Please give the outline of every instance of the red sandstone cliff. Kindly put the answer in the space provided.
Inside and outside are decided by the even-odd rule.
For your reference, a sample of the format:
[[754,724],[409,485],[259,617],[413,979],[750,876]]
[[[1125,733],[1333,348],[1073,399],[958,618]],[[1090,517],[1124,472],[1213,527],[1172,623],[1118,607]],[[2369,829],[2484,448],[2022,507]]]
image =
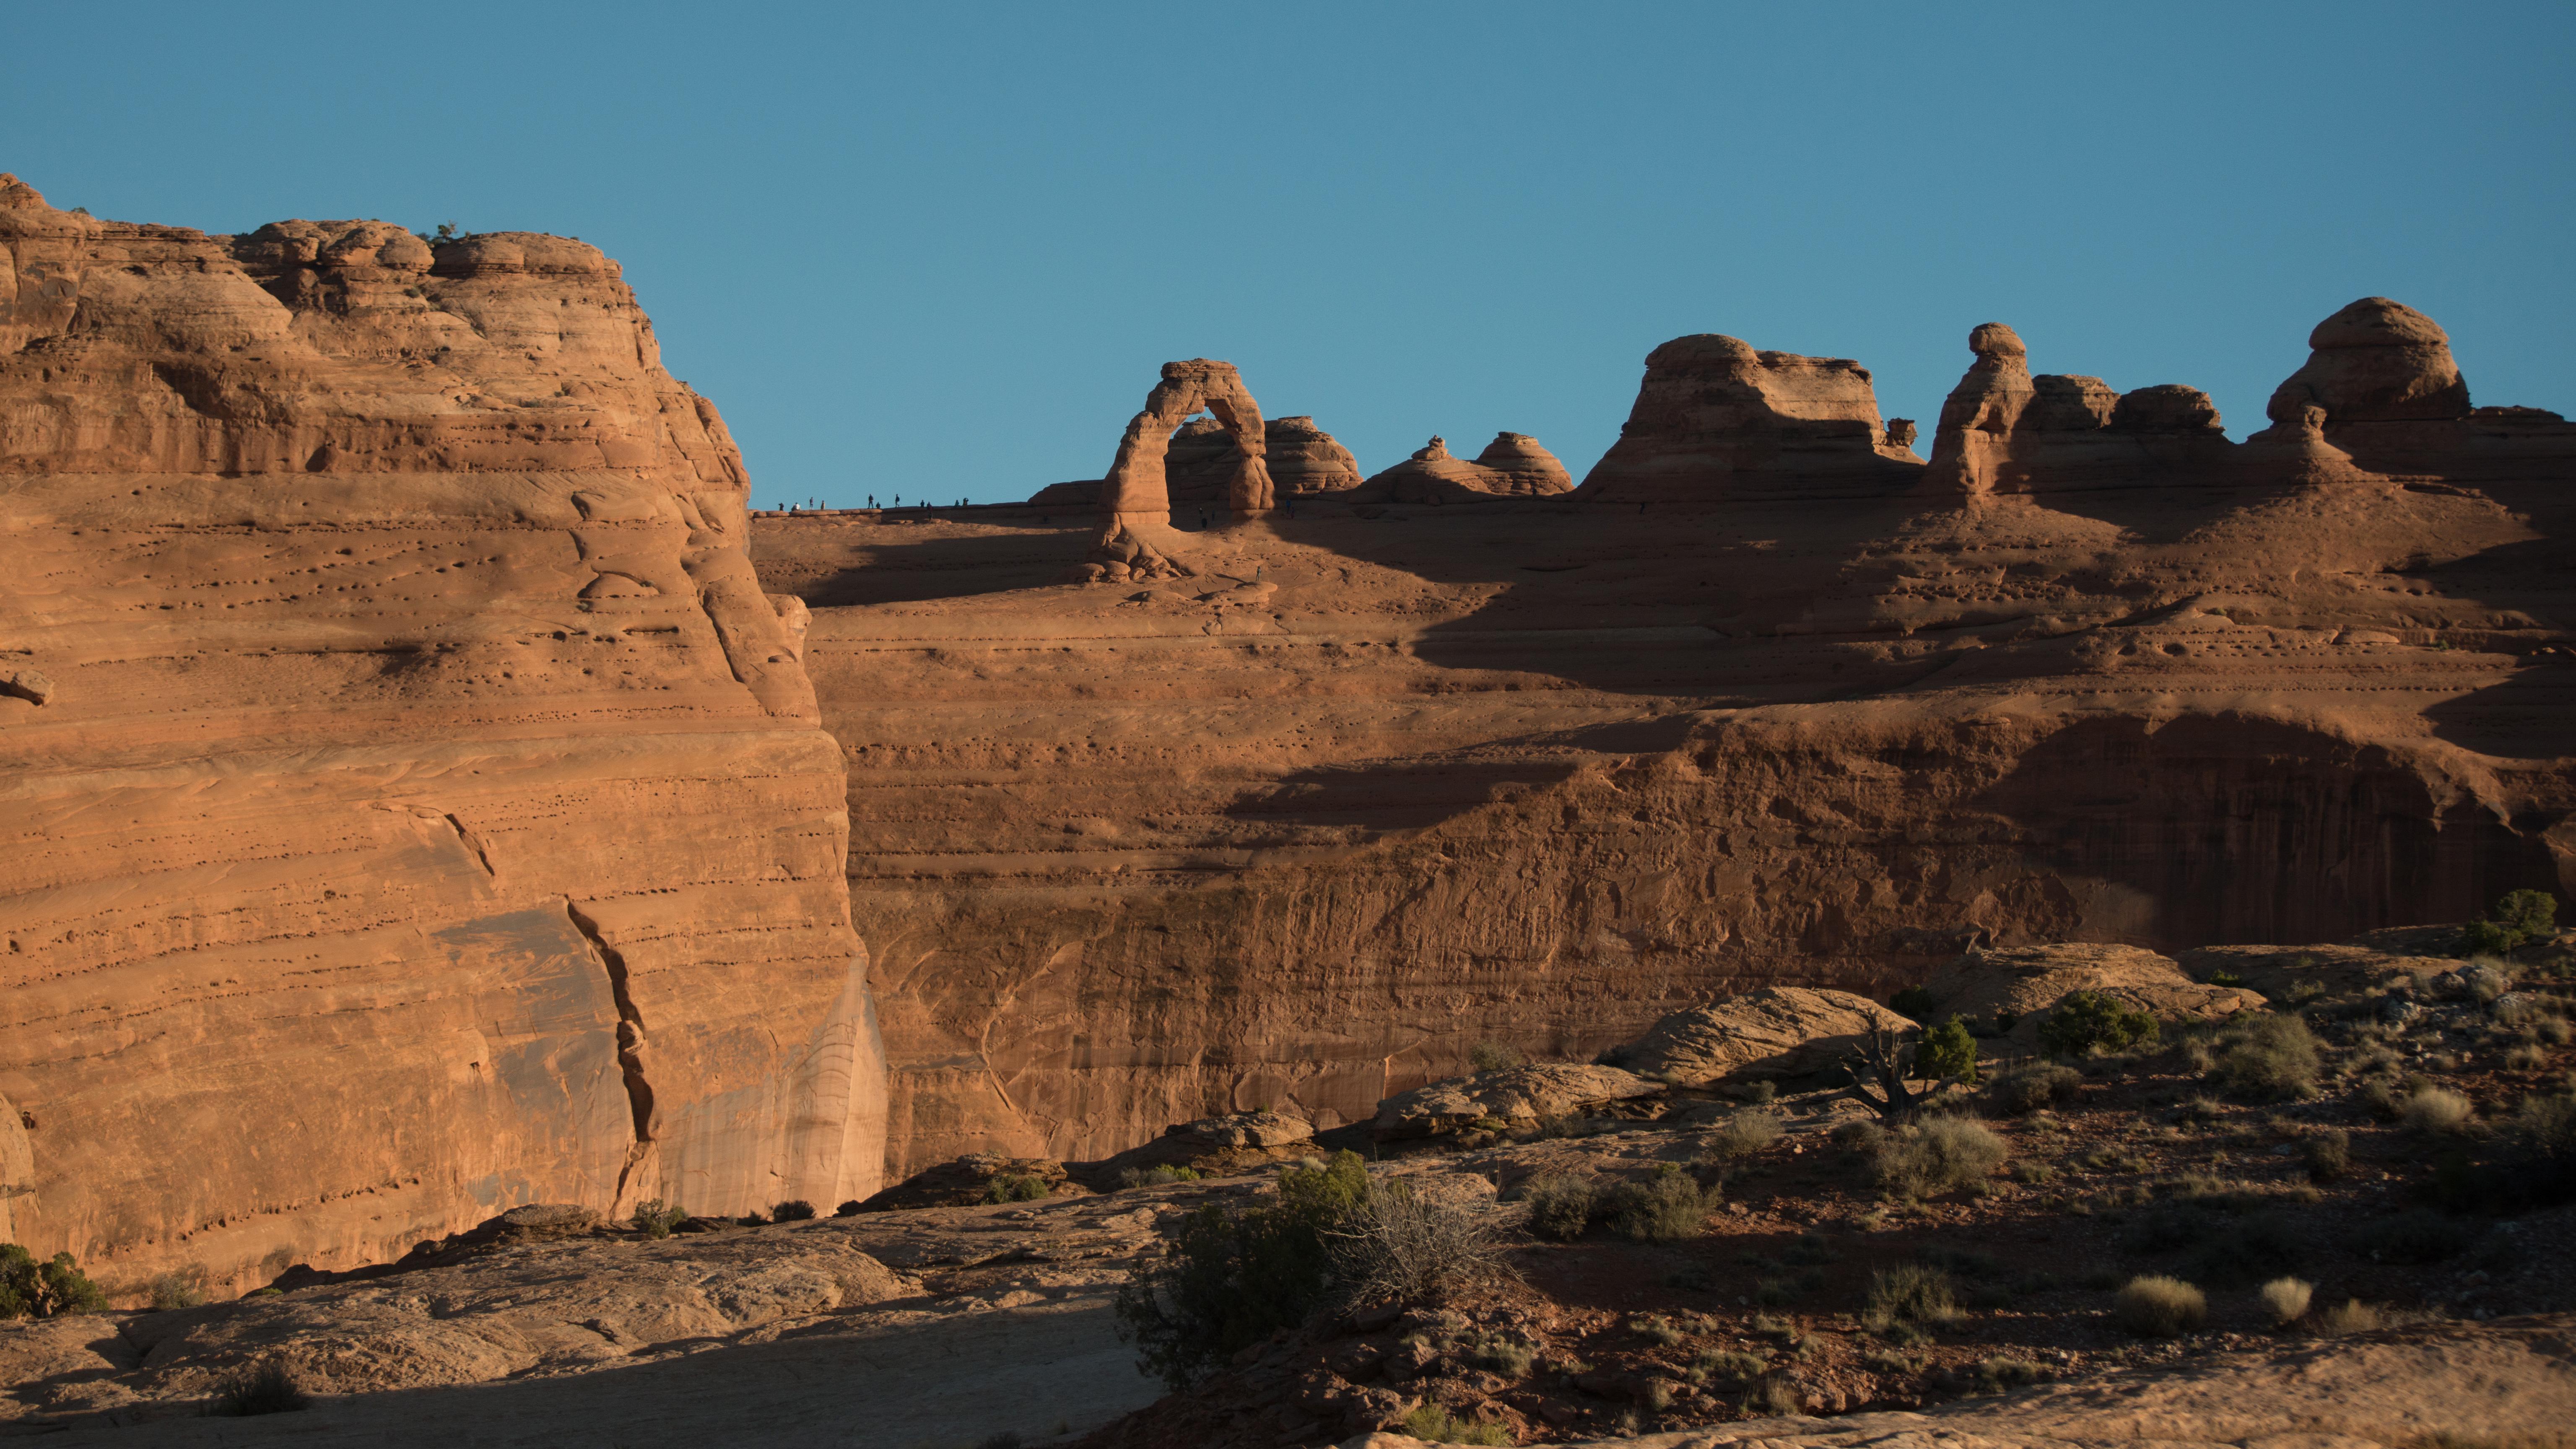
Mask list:
[[1780,982],[1881,990],[1921,976],[1969,937],[2188,944],[2332,939],[2384,924],[2465,918],[2511,887],[2576,885],[2575,431],[2546,413],[2469,407],[2415,314],[2373,301],[2326,328],[2267,434],[2233,445],[2187,386],[2115,392],[2091,378],[2036,378],[1990,341],[1933,445],[1950,485],[1883,431],[1864,369],[1703,336],[1657,348],[1624,435],[1576,495],[1411,507],[1302,502],[1296,517],[1189,536],[1200,577],[1149,587],[1051,588],[1087,537],[1030,511],[980,510],[978,523],[760,519],[762,575],[816,605],[808,661],[850,766],[853,908],[873,946],[892,1077],[890,1161],[899,1172],[972,1148],[1096,1157],[1213,1109],[1285,1105],[1355,1119],[1388,1092],[1458,1069],[1479,1037],[1584,1055],[1714,992]]
[[670,377],[617,265],[578,240],[505,233],[435,245],[382,222],[284,222],[231,238],[57,212],[12,177],[0,185],[0,824],[0,1172],[0,1237],[74,1252],[112,1283],[193,1261],[230,1280],[375,1260],[531,1199],[611,1206],[660,1195],[702,1212],[867,1195],[879,1179],[883,1077],[861,946],[846,912],[843,772],[800,663],[803,605],[765,596],[748,560],[743,467],[713,406]]

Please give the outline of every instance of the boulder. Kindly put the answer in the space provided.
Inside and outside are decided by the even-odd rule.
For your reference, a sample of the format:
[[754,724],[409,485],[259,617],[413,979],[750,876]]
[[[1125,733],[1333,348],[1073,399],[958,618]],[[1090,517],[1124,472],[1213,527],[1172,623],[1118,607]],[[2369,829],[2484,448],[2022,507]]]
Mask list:
[[1067,1167],[1062,1162],[1043,1158],[1015,1158],[994,1154],[968,1154],[922,1171],[861,1201],[860,1212],[890,1211],[931,1207],[972,1205],[986,1201],[990,1183],[999,1176],[1036,1177],[1045,1182],[1050,1196],[1069,1190],[1079,1195],[1081,1188],[1068,1185]]
[[1119,1186],[1125,1173],[1163,1167],[1186,1167],[1204,1174],[1219,1175],[1250,1170],[1266,1162],[1296,1158],[1313,1152],[1314,1126],[1302,1119],[1271,1111],[1253,1111],[1208,1118],[1166,1127],[1161,1137],[1096,1162],[1076,1164],[1069,1169],[1075,1179],[1099,1191]]
[[1546,1064],[1524,1066],[1432,1083],[1381,1101],[1372,1131],[1381,1139],[1428,1136],[1460,1129],[1489,1118],[1518,1126],[1528,1126],[1612,1103],[1657,1095],[1667,1088],[1621,1068],[1597,1065]]
[[2175,960],[2140,947],[2089,943],[2062,943],[1968,951],[1935,973],[1926,984],[1942,1019],[1954,1013],[1980,1024],[2008,1015],[2017,1019],[2007,1034],[2017,1042],[2035,1046],[2039,1027],[2049,1011],[2071,992],[2091,991],[2169,1022],[2222,1020],[2241,1010],[2263,1009],[2268,1003],[2262,993],[2242,988],[2209,986],[2193,980]]
[[1795,498],[1872,495],[1904,488],[1922,472],[1909,448],[1882,428],[1870,372],[1854,361],[1758,350],[1742,340],[1717,333],[1668,340],[1648,355],[1639,393],[1619,438],[1588,474],[1577,494],[1587,500],[1625,504],[1708,503],[1751,497]]
[[1618,1050],[1626,1068],[1679,1086],[1704,1087],[1723,1080],[1755,1081],[1812,1075],[1834,1068],[1871,1028],[1910,1029],[1915,1023],[1869,998],[1845,991],[1769,986],[1740,996],[1671,1014],[1658,1021],[1639,1041]]
[[2277,422],[2288,413],[2312,404],[2325,408],[2327,425],[2358,422],[2442,421],[2460,418],[2470,411],[2469,390],[2448,346],[2447,333],[2428,316],[2387,298],[2367,297],[2346,306],[2319,324],[2311,333],[2311,359],[2277,388],[2266,411]]

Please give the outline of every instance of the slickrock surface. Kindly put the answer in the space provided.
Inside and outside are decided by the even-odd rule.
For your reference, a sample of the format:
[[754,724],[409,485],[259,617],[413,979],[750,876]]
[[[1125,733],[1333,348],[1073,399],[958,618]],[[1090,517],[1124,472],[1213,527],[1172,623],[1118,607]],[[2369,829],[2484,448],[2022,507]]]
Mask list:
[[1431,1083],[1380,1102],[1374,1122],[1376,1135],[1389,1138],[1427,1135],[1490,1119],[1520,1129],[1614,1102],[1661,1094],[1664,1087],[1620,1068],[1599,1065],[1534,1064]]
[[[1624,437],[1576,494],[1425,506],[1307,501],[1252,528],[1186,535],[1200,578],[1108,589],[1054,586],[1093,539],[1071,514],[1001,507],[914,518],[757,519],[763,579],[815,605],[807,659],[850,768],[855,912],[876,954],[899,1174],[973,1150],[1093,1161],[1211,1113],[1287,1105],[1324,1127],[1371,1118],[1380,1099],[1460,1071],[1480,1038],[1582,1061],[1676,1011],[1768,984],[1885,993],[1920,980],[1968,943],[2113,942],[2164,952],[2223,942],[2341,940],[2378,926],[2475,917],[2508,888],[2575,885],[2576,578],[2562,568],[2576,523],[2576,431],[2548,415],[2481,408],[2449,422],[2315,420],[2286,444],[2208,434],[2188,396],[2069,383],[2061,422],[2140,420],[2033,437],[2090,440],[2068,487],[2040,468],[2025,491],[1941,495],[1884,443],[1862,368],[1702,337],[1658,347]],[[2405,426],[2449,439],[2420,470],[2367,473],[2359,428]]]
[[235,237],[58,212],[12,177],[0,186],[0,673],[16,681],[0,701],[0,1226],[41,1254],[67,1248],[114,1291],[192,1263],[241,1288],[299,1262],[329,1269],[385,1259],[521,1201],[568,1201],[607,1210],[659,1195],[706,1213],[867,1195],[880,1176],[883,1083],[861,945],[846,913],[844,775],[801,663],[804,605],[765,596],[748,560],[744,470],[716,409],[662,369],[651,327],[613,262],[582,241],[508,232],[433,246],[380,221],[284,221]]
[[1753,1081],[1812,1076],[1836,1068],[1870,1030],[1908,1031],[1915,1023],[1868,998],[1847,992],[1791,987],[1765,987],[1740,996],[1675,1013],[1657,1022],[1640,1040],[1618,1049],[1618,1061],[1633,1071],[1678,1085],[1707,1086],[1723,1080]]
[[2171,958],[2131,945],[2056,944],[1970,952],[1936,970],[1925,984],[1942,1018],[1955,1014],[1983,1024],[2009,1013],[2015,1020],[2009,1035],[2032,1048],[2049,1012],[2074,991],[2097,994],[2167,1022],[2220,1021],[2240,1011],[2263,1009],[2267,1000],[2255,990],[2198,983]]

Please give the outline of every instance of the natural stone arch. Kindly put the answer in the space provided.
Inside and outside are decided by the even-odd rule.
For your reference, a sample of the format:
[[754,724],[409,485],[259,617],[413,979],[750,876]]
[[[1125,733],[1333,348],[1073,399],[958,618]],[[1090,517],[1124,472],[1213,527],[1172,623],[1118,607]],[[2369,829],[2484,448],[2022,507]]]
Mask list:
[[1191,573],[1170,556],[1178,543],[1172,531],[1165,461],[1172,435],[1183,423],[1204,409],[1232,435],[1242,458],[1227,486],[1227,508],[1235,520],[1264,516],[1274,507],[1274,486],[1266,464],[1265,428],[1259,408],[1231,363],[1200,358],[1166,363],[1144,407],[1127,425],[1100,494],[1101,527],[1092,557],[1095,564],[1122,566],[1122,577]]

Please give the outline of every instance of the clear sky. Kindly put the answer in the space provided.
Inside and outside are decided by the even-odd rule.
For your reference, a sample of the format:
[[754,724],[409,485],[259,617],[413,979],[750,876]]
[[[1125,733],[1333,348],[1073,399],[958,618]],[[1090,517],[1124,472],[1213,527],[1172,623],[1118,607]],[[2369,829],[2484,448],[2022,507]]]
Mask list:
[[163,4],[11,6],[0,168],[102,216],[238,231],[290,215],[575,234],[619,257],[656,323],[670,368],[719,403],[749,459],[756,499],[1017,498],[1052,480],[1098,476],[1165,359],[1231,359],[1269,414],[1312,413],[1374,472],[1439,432],[1470,453],[1500,428],[1533,433],[1580,475],[1616,437],[1649,349],[1673,335],[1717,330],[1768,349],[1857,358],[1875,371],[1882,411],[1932,424],[1979,321],[2013,324],[2038,369],[2207,388],[2241,437],[2322,316],[2360,295],[2393,295],[2447,326],[2477,401],[2576,410],[2576,4],[1836,5],[1393,3],[1318,5]]

